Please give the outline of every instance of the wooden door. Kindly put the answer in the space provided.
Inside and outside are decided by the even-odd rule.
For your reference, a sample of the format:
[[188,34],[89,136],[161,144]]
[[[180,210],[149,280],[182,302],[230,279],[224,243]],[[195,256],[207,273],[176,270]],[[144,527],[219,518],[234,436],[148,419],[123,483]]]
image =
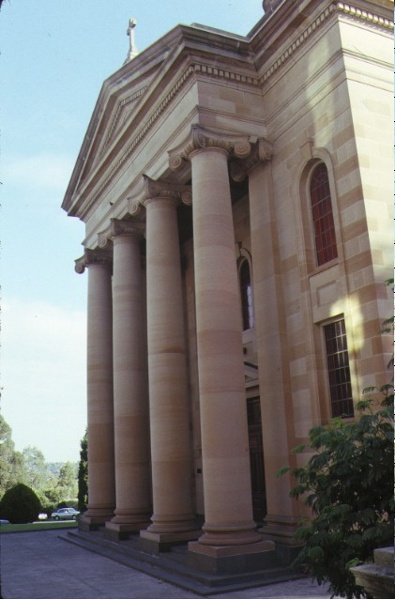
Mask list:
[[253,512],[254,520],[259,523],[262,523],[267,511],[266,510],[265,476],[264,471],[263,446],[260,399],[256,397],[247,399],[247,410],[248,418],[249,440],[251,477],[252,490]]

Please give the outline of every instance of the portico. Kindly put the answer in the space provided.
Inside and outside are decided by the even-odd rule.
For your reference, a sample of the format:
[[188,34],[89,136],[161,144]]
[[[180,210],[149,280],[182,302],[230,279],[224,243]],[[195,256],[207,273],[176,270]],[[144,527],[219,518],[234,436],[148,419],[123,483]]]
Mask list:
[[[291,450],[306,441],[310,427],[327,421],[333,413],[334,399],[325,339],[327,327],[340,322],[349,342],[346,390],[353,390],[347,406],[358,400],[364,382],[373,385],[385,377],[386,354],[378,330],[385,315],[383,295],[377,287],[392,260],[392,240],[368,234],[372,207],[360,192],[369,175],[344,158],[365,147],[355,132],[348,87],[358,68],[348,70],[343,62],[341,40],[359,34],[363,25],[381,47],[380,87],[388,79],[387,48],[390,10],[381,2],[370,1],[378,19],[365,19],[362,11],[349,14],[342,3],[303,0],[304,10],[285,2],[266,2],[267,14],[247,38],[194,25],[177,27],[139,55],[134,45],[124,66],[105,82],[62,206],[87,224],[83,258],[76,260],[76,272],[88,271],[88,429],[89,505],[79,524],[85,532],[99,527],[111,541],[138,537],[141,550],[155,554],[187,542],[189,564],[214,575],[272,567],[275,554],[290,563],[295,543],[293,536],[298,519],[308,511],[290,496],[290,476],[276,477],[280,467],[310,458],[296,459]],[[329,201],[335,234],[320,237],[320,245],[331,237],[331,258],[316,262],[314,226],[324,220],[318,209],[311,215],[311,183],[316,167],[325,180],[325,203]],[[362,348],[353,305],[366,320],[366,344]],[[375,97],[377,86],[364,80],[364,93]],[[331,110],[332,127],[321,125]],[[374,164],[385,182],[380,163]]]
[[[90,519],[89,512],[82,517],[82,528],[105,526],[108,538],[123,539],[132,532],[140,531],[141,547],[150,551],[158,551],[173,543],[190,540],[190,552],[217,561],[224,555],[252,554],[273,551],[274,543],[263,540],[253,519],[246,405],[240,296],[235,256],[235,241],[228,160],[232,156],[240,161],[250,156],[252,146],[247,136],[218,135],[194,124],[185,143],[169,152],[169,166],[175,171],[182,169],[185,161],[190,163],[191,185],[155,181],[146,176],[136,216],[128,215],[122,220],[112,219],[108,228],[98,233],[98,256],[105,255],[112,268],[112,307],[105,316],[112,326],[112,364],[114,423],[108,426],[115,448],[112,474],[115,484],[114,515],[103,515],[102,521]],[[199,396],[202,439],[202,465],[205,519],[202,531],[197,524],[193,482],[193,450],[190,432],[191,426],[181,259],[176,207],[182,202],[192,211],[193,228]],[[96,444],[100,449],[104,440],[90,435],[91,419],[88,420],[89,452],[94,454]],[[103,473],[99,470],[90,473],[90,480],[101,482]],[[87,259],[81,259],[76,264],[80,273]],[[96,333],[93,327],[89,345],[94,346]],[[89,403],[95,404],[94,390]],[[145,236],[144,254],[140,244]],[[144,261],[146,279],[141,275]]]

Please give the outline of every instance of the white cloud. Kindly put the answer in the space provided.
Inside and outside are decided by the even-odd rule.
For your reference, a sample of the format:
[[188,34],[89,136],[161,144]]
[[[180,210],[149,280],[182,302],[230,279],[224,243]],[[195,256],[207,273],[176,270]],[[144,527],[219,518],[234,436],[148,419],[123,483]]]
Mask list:
[[4,160],[3,173],[3,183],[6,185],[12,184],[13,185],[24,186],[54,191],[64,192],[70,178],[75,161],[75,155],[74,157],[63,154],[57,154],[42,153],[34,156]]
[[2,412],[13,433],[12,437],[18,451],[29,445],[38,447],[43,453],[47,461],[57,461],[78,460],[80,440],[86,428],[86,322],[84,311],[68,311],[43,302],[30,303],[21,299],[11,298],[4,301],[2,319],[2,379],[3,385]]

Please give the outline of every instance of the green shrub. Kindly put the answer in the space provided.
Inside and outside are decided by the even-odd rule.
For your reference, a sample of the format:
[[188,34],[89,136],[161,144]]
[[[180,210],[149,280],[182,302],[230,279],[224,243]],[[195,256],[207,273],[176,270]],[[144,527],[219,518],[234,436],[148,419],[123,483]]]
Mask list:
[[[379,410],[374,410],[373,400],[366,400],[359,403],[360,418],[353,422],[345,422],[340,419],[334,419],[326,426],[315,427],[309,432],[310,442],[307,447],[315,452],[306,466],[294,469],[284,468],[282,472],[291,471],[298,481],[290,493],[294,498],[302,497],[313,513],[313,519],[301,522],[294,537],[305,544],[296,562],[306,567],[310,575],[320,584],[329,582],[331,594],[338,597],[355,598],[367,597],[364,589],[356,585],[350,568],[373,558],[373,550],[379,546],[393,545],[393,524],[395,515],[393,469],[393,389],[391,384],[382,388],[384,399]],[[304,446],[299,446],[294,452],[303,452]]]
[[24,484],[20,483],[6,491],[0,502],[0,516],[4,519],[8,519],[11,523],[16,524],[29,523],[37,520],[39,514],[41,509],[41,504],[39,499],[33,490]]

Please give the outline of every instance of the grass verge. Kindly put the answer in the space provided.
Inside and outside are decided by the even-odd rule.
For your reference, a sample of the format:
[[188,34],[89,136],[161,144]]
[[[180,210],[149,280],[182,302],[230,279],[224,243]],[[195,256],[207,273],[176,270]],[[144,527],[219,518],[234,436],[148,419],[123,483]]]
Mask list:
[[0,533],[24,532],[31,531],[37,531],[55,529],[74,528],[78,527],[78,523],[74,520],[69,521],[40,521],[31,523],[23,524],[0,524]]

